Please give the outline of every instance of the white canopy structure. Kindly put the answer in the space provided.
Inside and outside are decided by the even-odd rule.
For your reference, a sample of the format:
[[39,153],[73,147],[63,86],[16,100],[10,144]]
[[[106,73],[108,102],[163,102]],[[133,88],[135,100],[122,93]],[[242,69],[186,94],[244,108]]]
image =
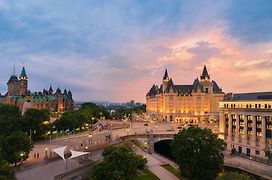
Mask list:
[[72,154],[72,156],[68,159],[70,159],[84,155],[88,154],[88,152],[83,152],[70,150]]
[[[66,148],[68,147],[66,146],[58,148],[52,149],[52,151],[53,151],[59,155],[61,157],[62,157],[63,160],[66,160],[64,156],[65,152],[64,154]],[[88,152],[84,152],[76,151],[69,149],[71,151],[72,155],[69,159],[75,158],[80,156],[88,154]]]
[[51,150],[53,151],[59,155],[61,157],[62,157],[63,160],[65,160],[64,154],[65,150],[67,147],[68,146],[63,146],[65,147],[56,148]]

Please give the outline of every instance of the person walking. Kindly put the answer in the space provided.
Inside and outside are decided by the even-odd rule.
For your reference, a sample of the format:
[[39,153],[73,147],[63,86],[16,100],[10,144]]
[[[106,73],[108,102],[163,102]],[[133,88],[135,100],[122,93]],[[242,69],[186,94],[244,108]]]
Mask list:
[[39,153],[37,153],[37,158],[39,158]]
[[34,158],[36,158],[36,153],[34,153]]

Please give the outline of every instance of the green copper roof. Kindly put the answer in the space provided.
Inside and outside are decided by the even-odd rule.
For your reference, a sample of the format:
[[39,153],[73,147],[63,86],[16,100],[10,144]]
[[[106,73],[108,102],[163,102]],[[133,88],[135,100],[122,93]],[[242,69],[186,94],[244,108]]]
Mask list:
[[25,67],[23,67],[21,72],[20,77],[27,77],[25,69]]
[[[29,101],[34,102],[36,102],[41,101],[39,102],[48,101],[54,101],[56,99],[55,96],[48,95],[48,96],[31,95],[30,95],[31,100]],[[16,100],[20,102],[24,102],[26,101],[26,97],[22,96],[12,96],[12,99],[15,100]]]

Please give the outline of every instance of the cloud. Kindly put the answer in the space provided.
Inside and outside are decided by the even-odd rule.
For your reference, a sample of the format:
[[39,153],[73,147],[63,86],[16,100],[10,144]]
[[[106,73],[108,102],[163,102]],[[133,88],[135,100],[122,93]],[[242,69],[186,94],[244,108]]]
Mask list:
[[[169,69],[169,73],[177,84],[190,84],[201,72],[204,64],[208,64],[208,69],[214,79],[218,81],[225,91],[268,89],[272,87],[266,83],[271,77],[271,34],[268,30],[271,24],[271,16],[268,11],[267,1],[261,6],[255,7],[257,1],[247,3],[232,1],[182,1],[178,0],[169,2],[164,0],[152,1],[130,1],[118,0],[113,2],[101,0],[75,2],[67,0],[30,1],[20,0],[16,1],[2,0],[0,4],[0,61],[2,65],[0,69],[0,92],[6,92],[5,84],[12,70],[13,64],[19,67],[24,63],[30,78],[30,88],[34,91],[39,91],[53,83],[54,87],[69,88],[73,91],[76,100],[99,100],[124,101],[132,99],[144,102],[146,93],[154,83],[160,84],[165,67]],[[233,74],[240,76],[238,81],[233,81]],[[258,80],[258,87],[248,84]],[[242,4],[244,8],[240,8]]]
[[253,0],[249,1],[245,0],[238,1],[231,1],[231,2],[226,11],[226,20],[228,23],[228,30],[232,36],[246,42],[251,43],[266,42],[272,40],[272,33],[270,29],[272,28],[271,9],[272,5],[272,1],[258,0]]

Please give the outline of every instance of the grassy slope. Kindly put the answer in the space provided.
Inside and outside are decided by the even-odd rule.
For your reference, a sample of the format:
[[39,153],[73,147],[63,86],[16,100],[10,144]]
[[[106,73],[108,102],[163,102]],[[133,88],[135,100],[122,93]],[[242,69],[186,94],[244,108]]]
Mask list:
[[150,171],[147,169],[145,170],[144,170],[142,174],[139,175],[134,177],[134,178],[131,179],[134,180],[159,180],[159,178]]

